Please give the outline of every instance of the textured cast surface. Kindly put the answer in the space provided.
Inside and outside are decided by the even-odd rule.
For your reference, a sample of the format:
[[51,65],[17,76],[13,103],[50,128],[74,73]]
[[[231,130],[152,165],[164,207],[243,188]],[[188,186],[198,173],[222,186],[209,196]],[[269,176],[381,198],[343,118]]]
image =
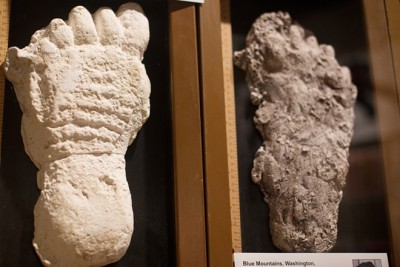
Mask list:
[[247,36],[245,49],[235,53],[235,65],[246,71],[246,76],[252,103],[258,107],[254,119],[255,124],[264,139],[263,144],[256,153],[253,165],[252,180],[259,185],[270,208],[270,226],[274,244],[281,250],[289,252],[322,252],[330,250],[336,242],[338,211],[348,167],[348,152],[353,130],[353,107],[356,96],[356,87],[352,84],[349,69],[339,66],[335,58],[334,49],[328,45],[319,45],[314,36],[305,34],[305,30],[300,26],[292,23],[288,13],[265,13],[256,20]]
[[55,19],[45,28],[38,31],[33,35],[29,46],[22,49],[12,47],[8,51],[4,68],[7,78],[12,82],[23,113],[22,122],[22,135],[26,151],[39,170],[37,175],[38,185],[41,193],[34,210],[35,222],[35,233],[33,245],[45,266],[101,266],[119,260],[128,248],[133,230],[133,216],[130,191],[126,180],[124,153],[149,115],[149,104],[150,84],[142,60],[149,38],[148,22],[139,5],[131,2],[121,6],[116,14],[109,8],[101,8],[92,15],[83,7],[79,6],[71,10],[67,21]]

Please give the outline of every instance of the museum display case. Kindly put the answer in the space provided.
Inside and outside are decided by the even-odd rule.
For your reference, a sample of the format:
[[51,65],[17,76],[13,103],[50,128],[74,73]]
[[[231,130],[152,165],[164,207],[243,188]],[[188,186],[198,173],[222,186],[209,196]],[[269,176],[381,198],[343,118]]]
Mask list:
[[[125,154],[127,180],[131,192],[134,217],[134,230],[131,243],[124,257],[109,266],[201,266],[220,267],[233,265],[233,253],[285,253],[273,243],[270,224],[270,209],[260,188],[252,179],[253,160],[260,146],[268,144],[268,140],[263,140],[253,121],[257,108],[252,102],[247,74],[234,64],[234,52],[245,49],[247,36],[253,24],[262,14],[281,11],[290,14],[292,23],[305,29],[304,40],[313,35],[320,45],[330,45],[338,65],[347,67],[358,93],[353,107],[354,127],[348,155],[348,169],[337,214],[337,237],[327,241],[333,245],[325,253],[387,253],[390,266],[398,266],[400,262],[400,91],[398,83],[400,79],[400,21],[397,15],[400,11],[400,4],[397,0],[268,1],[206,0],[202,3],[187,1],[165,0],[138,0],[149,22],[150,41],[142,60],[151,83],[150,116]],[[40,194],[36,180],[37,169],[25,152],[20,130],[22,114],[12,84],[6,80],[1,70],[2,122],[0,189],[0,266],[42,266],[32,244],[34,233],[34,206]],[[91,14],[104,5],[115,11],[126,1],[93,0],[52,2],[46,1],[0,0],[1,29],[0,34],[1,64],[5,59],[7,48],[12,46],[25,47],[36,30],[46,27],[53,18],[67,20],[69,11],[77,5],[85,6]],[[287,252],[317,252],[305,244],[300,250]],[[274,56],[265,52],[265,58]],[[283,105],[279,112],[287,111]],[[270,62],[260,62],[274,67]],[[297,179],[302,179],[298,169]]]

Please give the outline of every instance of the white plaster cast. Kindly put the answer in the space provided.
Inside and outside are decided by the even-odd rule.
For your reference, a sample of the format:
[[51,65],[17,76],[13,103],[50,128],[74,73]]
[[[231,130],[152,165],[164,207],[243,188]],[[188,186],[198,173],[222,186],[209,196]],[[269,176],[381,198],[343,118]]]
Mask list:
[[270,228],[274,244],[281,250],[289,252],[321,252],[328,251],[334,246],[337,236],[337,228],[338,210],[348,169],[348,153],[353,130],[353,108],[356,97],[356,88],[351,82],[351,77],[348,68],[340,66],[336,60],[334,49],[328,45],[319,45],[316,38],[308,33],[298,24],[292,24],[289,14],[281,12],[264,14],[256,20],[247,36],[245,49],[235,53],[235,64],[245,70],[252,103],[258,107],[254,119],[255,124],[262,136],[264,141],[255,156],[252,172],[252,180],[259,185],[270,208]]
[[149,28],[148,21],[139,5],[135,3],[128,3],[121,6],[116,14],[109,8],[101,8],[92,15],[81,5],[71,10],[68,20],[54,19],[46,28],[39,30],[33,35],[29,46],[22,49],[14,47],[9,48],[4,68],[7,78],[12,82],[23,113],[22,122],[22,136],[27,154],[38,168],[37,181],[41,193],[34,210],[35,224],[34,248],[45,266],[69,267],[74,266],[102,266],[119,260],[125,253],[129,245],[133,230],[133,216],[130,191],[126,180],[124,153],[149,115],[149,104],[150,84],[142,60],[149,38]]

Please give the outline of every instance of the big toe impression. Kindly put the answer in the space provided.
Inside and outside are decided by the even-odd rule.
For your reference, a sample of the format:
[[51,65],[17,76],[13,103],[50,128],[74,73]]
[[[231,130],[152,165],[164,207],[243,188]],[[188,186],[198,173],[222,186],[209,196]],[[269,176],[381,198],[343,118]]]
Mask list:
[[149,39],[150,34],[149,30],[148,21],[141,8],[138,4],[132,2],[121,5],[117,12],[117,16],[121,22],[124,29],[124,33],[126,40],[127,47],[125,48],[128,50],[132,50],[135,52],[139,53],[140,58],[142,58],[145,50],[146,50]]

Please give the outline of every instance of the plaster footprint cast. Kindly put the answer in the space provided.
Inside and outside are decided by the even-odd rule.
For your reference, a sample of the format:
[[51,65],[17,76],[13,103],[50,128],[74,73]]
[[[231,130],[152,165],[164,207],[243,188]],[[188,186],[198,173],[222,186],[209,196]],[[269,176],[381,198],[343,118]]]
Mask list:
[[150,84],[144,66],[141,61],[149,39],[148,21],[139,5],[131,2],[121,6],[116,14],[109,8],[101,8],[92,15],[83,7],[79,6],[72,9],[66,22],[56,18],[45,28],[38,31],[33,35],[29,46],[22,49],[12,47],[8,50],[5,66],[6,77],[12,82],[23,113],[22,122],[22,136],[27,154],[38,168],[37,181],[41,193],[34,210],[35,224],[34,247],[44,266],[102,266],[119,260],[128,248],[133,230],[133,216],[130,191],[126,180],[124,154],[149,114],[149,104]]
[[247,36],[245,49],[235,53],[235,64],[245,70],[252,103],[258,107],[254,119],[255,124],[262,136],[264,141],[255,156],[252,172],[252,180],[259,185],[270,208],[270,228],[275,246],[284,251],[291,252],[322,252],[330,250],[336,242],[337,230],[338,209],[348,169],[348,152],[353,130],[353,107],[356,96],[356,87],[352,84],[349,69],[339,66],[335,58],[334,49],[328,45],[319,45],[315,37],[306,33],[302,27],[292,23],[288,13],[265,13],[256,20]]

